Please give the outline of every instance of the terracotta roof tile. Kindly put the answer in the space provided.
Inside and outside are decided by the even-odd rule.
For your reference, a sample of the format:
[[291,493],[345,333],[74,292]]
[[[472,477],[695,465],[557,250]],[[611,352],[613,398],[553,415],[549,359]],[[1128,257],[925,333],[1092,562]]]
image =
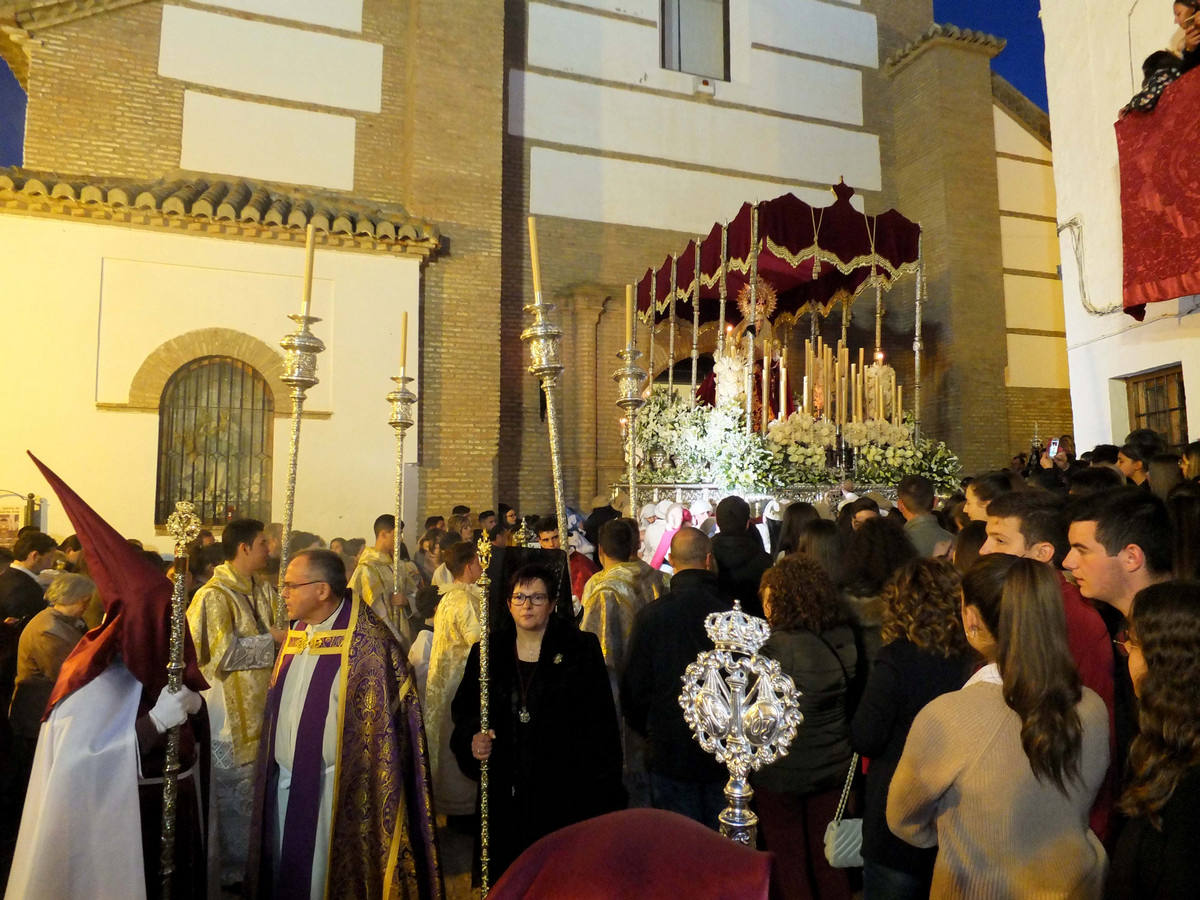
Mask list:
[[430,223],[410,217],[399,205],[370,205],[334,195],[297,192],[244,180],[228,180],[183,174],[148,183],[119,179],[65,177],[54,174],[11,168],[0,170],[0,193],[53,198],[89,206],[132,209],[201,220],[247,223],[299,231],[311,223],[317,231],[349,238],[364,238],[387,245],[406,245],[427,251],[437,250],[440,240],[437,228]]

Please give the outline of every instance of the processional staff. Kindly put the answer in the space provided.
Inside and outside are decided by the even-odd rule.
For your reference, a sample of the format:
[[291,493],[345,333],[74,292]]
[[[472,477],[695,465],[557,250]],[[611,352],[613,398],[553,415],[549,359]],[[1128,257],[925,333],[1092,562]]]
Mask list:
[[701,270],[700,248],[702,239],[698,237],[695,244],[694,284],[692,297],[693,307],[692,342],[691,392],[689,405],[694,407],[698,401],[696,397],[698,374],[698,337],[699,333]]
[[[405,490],[404,453],[406,432],[414,423],[413,409],[418,397],[407,387],[414,379],[406,375],[408,323],[408,311],[403,311],[401,315],[400,360],[399,375],[391,377],[397,387],[385,397],[391,405],[391,415],[388,421],[395,431],[396,441],[395,508],[395,521],[393,551],[393,590],[398,591],[400,587],[400,568]],[[397,615],[394,599],[388,611],[394,619]]]
[[719,302],[717,348],[718,355],[723,354],[725,341],[725,324],[727,293],[727,223],[723,223],[721,230],[721,251],[719,281]]
[[670,304],[669,319],[668,379],[668,389],[673,395],[674,379],[675,351],[677,276],[677,256],[673,255],[671,264],[670,277],[670,289],[669,300]]
[[[185,668],[184,651],[184,628],[186,597],[185,579],[188,566],[188,545],[198,537],[202,522],[194,512],[194,504],[186,501],[178,501],[174,512],[168,517],[167,528],[174,540],[174,576],[170,615],[170,652],[167,670],[168,678],[166,690],[176,694],[182,689],[182,676]],[[180,725],[168,729],[163,776],[162,825],[160,862],[162,885],[161,893],[163,900],[169,900],[175,868],[175,845],[179,763]]]
[[302,313],[287,316],[299,326],[279,342],[285,353],[285,370],[280,379],[291,388],[292,407],[288,475],[286,486],[279,579],[279,595],[275,612],[277,627],[286,627],[287,616],[282,587],[289,559],[289,546],[292,529],[301,421],[306,391],[320,381],[316,375],[316,356],[325,349],[323,342],[310,332],[309,325],[322,320],[310,315],[315,240],[314,227],[310,222],[306,230],[305,264]]
[[[749,341],[746,396],[746,433],[753,432],[753,375],[755,336],[757,313],[758,245],[758,203],[752,205],[751,222],[749,281],[749,291],[750,307],[747,331]],[[765,435],[766,430],[765,409],[769,404],[764,394],[763,401],[764,416],[761,430]],[[764,369],[768,364],[767,355],[764,351]]]
[[559,386],[563,367],[560,354],[562,331],[548,320],[555,306],[543,302],[541,287],[536,224],[535,217],[529,216],[528,221],[534,292],[534,302],[525,306],[523,310],[533,314],[533,324],[522,332],[521,340],[529,345],[531,357],[529,372],[539,379],[546,398],[548,427],[556,514],[561,546],[568,554],[567,523],[565,512]]
[[634,286],[626,285],[626,323],[625,346],[617,355],[625,364],[614,372],[613,377],[618,386],[617,405],[626,412],[627,427],[626,438],[627,473],[630,510],[635,511],[639,509],[636,490],[636,434],[637,412],[645,402],[641,393],[642,385],[646,378],[646,372],[637,366],[637,360],[641,355],[634,342]]
[[921,357],[923,348],[922,331],[922,316],[924,303],[927,298],[926,292],[927,288],[923,264],[922,245],[922,237],[918,237],[918,257],[916,281],[915,313],[913,346],[914,356],[914,439],[920,439],[921,409]]
[[[489,569],[493,545],[485,532],[478,541],[478,554],[482,571],[477,583],[481,592],[480,607],[480,732],[487,734],[490,727],[489,690],[490,684],[490,580]],[[480,856],[480,878],[481,896],[486,897],[489,891],[489,760],[484,758],[480,763],[480,827],[481,831]]]

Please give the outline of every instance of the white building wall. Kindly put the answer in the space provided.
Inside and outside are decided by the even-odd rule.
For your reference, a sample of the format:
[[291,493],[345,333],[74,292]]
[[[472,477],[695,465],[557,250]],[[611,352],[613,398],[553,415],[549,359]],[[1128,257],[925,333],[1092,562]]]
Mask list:
[[1118,441],[1129,431],[1123,377],[1181,362],[1193,438],[1200,418],[1200,316],[1191,314],[1192,300],[1148,304],[1143,324],[1122,313],[1122,243],[1117,150],[1113,125],[1119,110],[1140,87],[1142,60],[1151,52],[1165,47],[1174,29],[1169,4],[1120,4],[1082,0],[1042,0],[1042,21],[1047,47],[1046,66],[1055,167],[1058,225],[1078,224],[1060,233],[1066,330],[1077,443],[1083,450],[1096,443]]
[[729,81],[706,79],[661,68],[660,3],[655,0],[590,0],[566,5],[535,2],[528,4],[528,69],[509,71],[509,130],[530,145],[530,213],[593,221],[685,231],[705,230],[745,200],[768,199],[791,190],[822,205],[829,203],[828,185],[842,177],[860,192],[882,188],[879,137],[863,128],[863,73],[879,66],[876,17],[852,4],[814,0],[731,0],[729,11]]
[[[123,534],[168,551],[170,540],[154,531],[158,412],[104,408],[98,404],[127,402],[133,373],[165,341],[194,330],[216,326],[244,332],[273,348],[295,325],[285,316],[299,311],[304,258],[302,248],[0,214],[0,266],[6,271],[5,300],[10,384],[3,406],[7,425],[0,433],[0,488],[49,496],[49,488],[25,455],[26,448],[42,458]],[[302,421],[294,526],[324,536],[369,536],[372,521],[393,504],[395,441],[385,397],[399,366],[400,313],[419,323],[419,265],[418,259],[317,249],[315,258],[312,314],[323,320],[312,327],[328,348],[317,359],[318,384],[310,392],[306,409],[323,415]],[[290,429],[287,415],[274,420],[272,516],[278,521],[283,515]],[[55,498],[49,498],[46,528],[59,539],[72,531]],[[411,505],[406,521],[415,521],[416,437],[406,445]],[[418,328],[408,333],[410,372],[419,366]],[[276,397],[276,412],[290,413],[288,397]]]
[[[356,121],[352,114],[378,114],[382,107],[383,44],[358,38],[362,28],[362,0],[212,0],[207,10],[164,3],[160,34],[158,75],[188,84],[183,104],[180,167],[189,170],[342,190],[354,189]],[[256,96],[257,102],[215,95],[220,89]],[[311,25],[348,31],[347,36],[312,30]]]

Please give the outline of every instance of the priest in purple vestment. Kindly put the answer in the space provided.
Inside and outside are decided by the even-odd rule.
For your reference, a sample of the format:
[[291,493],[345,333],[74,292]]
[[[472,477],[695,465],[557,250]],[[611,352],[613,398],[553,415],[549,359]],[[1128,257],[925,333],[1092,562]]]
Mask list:
[[309,898],[441,898],[443,889],[435,837],[425,739],[416,687],[400,645],[384,623],[349,593],[342,559],[328,550],[308,550],[292,557],[282,590],[291,624],[272,678],[259,753],[246,892],[248,897]]

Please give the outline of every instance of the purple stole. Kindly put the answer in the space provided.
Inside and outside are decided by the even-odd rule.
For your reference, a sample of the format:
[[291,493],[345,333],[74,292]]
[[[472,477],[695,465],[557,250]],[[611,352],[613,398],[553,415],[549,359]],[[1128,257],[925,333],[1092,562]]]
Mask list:
[[[330,631],[313,631],[310,652],[319,655],[304,701],[297,734],[278,874],[274,883],[274,896],[306,898],[311,895],[312,868],[321,795],[321,779],[325,766],[322,754],[323,738],[332,684],[340,673],[342,660],[352,635],[347,629],[351,619],[353,601],[348,593]],[[274,760],[275,736],[283,687],[292,659],[310,643],[307,631],[288,630],[268,704],[268,721],[271,725],[269,759]],[[275,823],[274,800],[271,796],[268,806],[272,831]]]

